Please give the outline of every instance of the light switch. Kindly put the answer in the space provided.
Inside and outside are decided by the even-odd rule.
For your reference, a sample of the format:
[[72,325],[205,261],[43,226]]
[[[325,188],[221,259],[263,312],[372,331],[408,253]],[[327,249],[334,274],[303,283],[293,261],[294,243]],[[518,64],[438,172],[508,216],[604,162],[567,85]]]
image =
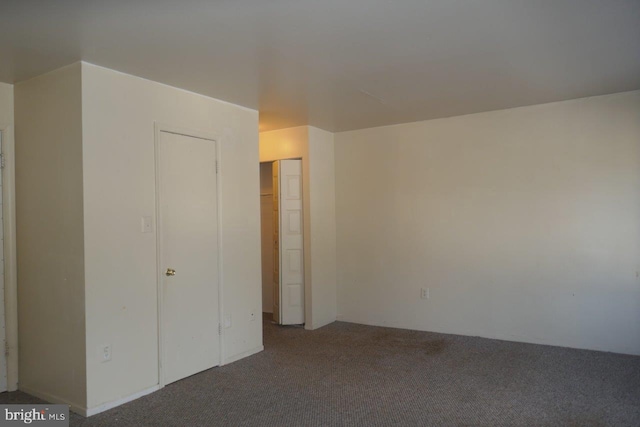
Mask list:
[[153,231],[153,220],[151,216],[143,216],[141,220],[141,232],[144,233],[152,233]]
[[231,314],[225,314],[224,319],[224,327],[226,328],[230,328],[231,326]]

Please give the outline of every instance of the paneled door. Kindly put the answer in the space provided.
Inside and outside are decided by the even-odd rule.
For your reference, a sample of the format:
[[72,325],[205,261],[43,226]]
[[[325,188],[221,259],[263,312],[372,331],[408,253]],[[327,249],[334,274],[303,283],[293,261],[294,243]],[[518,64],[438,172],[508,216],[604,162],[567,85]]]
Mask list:
[[220,364],[220,344],[218,331],[219,315],[219,297],[216,145],[215,141],[172,133],[159,131],[158,152],[158,223],[160,284],[161,288],[160,318],[161,338],[161,368],[163,384],[170,383]]
[[[278,258],[279,262],[279,323],[285,325],[304,324],[304,273],[303,262],[304,258],[303,245],[303,210],[302,187],[302,160],[279,160],[274,165],[274,178],[277,174],[277,194],[279,230]],[[276,187],[276,182],[274,182],[274,190]]]

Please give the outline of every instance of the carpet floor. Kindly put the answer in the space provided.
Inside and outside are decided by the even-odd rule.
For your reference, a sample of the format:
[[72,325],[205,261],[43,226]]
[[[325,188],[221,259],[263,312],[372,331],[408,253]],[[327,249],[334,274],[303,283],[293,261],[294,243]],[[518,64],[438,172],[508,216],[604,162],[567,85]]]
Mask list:
[[[373,426],[640,426],[640,357],[460,336],[377,327],[338,322],[312,332],[296,327],[278,327],[264,320],[265,351],[226,366],[214,368],[169,385],[155,393],[89,418],[72,415],[70,426]],[[0,394],[0,403],[36,403],[41,401],[21,392]]]

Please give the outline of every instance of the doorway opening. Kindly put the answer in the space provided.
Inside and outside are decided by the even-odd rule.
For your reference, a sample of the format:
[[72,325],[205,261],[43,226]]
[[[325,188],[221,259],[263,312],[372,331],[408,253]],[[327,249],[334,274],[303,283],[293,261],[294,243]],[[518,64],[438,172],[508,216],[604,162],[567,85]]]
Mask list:
[[260,199],[261,221],[262,263],[262,309],[265,319],[281,325],[303,325],[305,320],[303,224],[302,175],[302,162],[299,158],[260,163]]

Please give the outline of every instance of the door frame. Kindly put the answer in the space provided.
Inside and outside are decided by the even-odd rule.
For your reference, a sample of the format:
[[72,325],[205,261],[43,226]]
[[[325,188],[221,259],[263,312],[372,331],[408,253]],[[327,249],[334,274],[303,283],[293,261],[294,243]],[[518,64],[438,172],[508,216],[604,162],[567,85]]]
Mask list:
[[222,206],[221,202],[222,184],[222,163],[220,142],[221,138],[216,133],[155,122],[154,129],[155,187],[155,222],[156,256],[157,304],[158,350],[158,385],[160,389],[165,386],[164,372],[163,367],[164,337],[162,325],[163,305],[162,275],[160,263],[162,251],[160,233],[161,229],[159,195],[159,145],[162,132],[206,140],[215,143],[216,153],[217,171],[216,188],[217,222],[218,231],[217,236],[218,256],[218,325],[211,325],[218,330],[219,350],[219,366],[223,365],[224,342],[222,338],[223,310],[223,268],[222,245]]
[[6,351],[6,363],[7,391],[14,391],[18,389],[18,320],[16,246],[15,192],[15,154],[14,131],[13,125],[7,125],[0,128],[2,135],[1,147],[4,166],[2,170],[2,204],[4,251],[4,292],[5,302],[4,311],[6,348],[1,350]]

